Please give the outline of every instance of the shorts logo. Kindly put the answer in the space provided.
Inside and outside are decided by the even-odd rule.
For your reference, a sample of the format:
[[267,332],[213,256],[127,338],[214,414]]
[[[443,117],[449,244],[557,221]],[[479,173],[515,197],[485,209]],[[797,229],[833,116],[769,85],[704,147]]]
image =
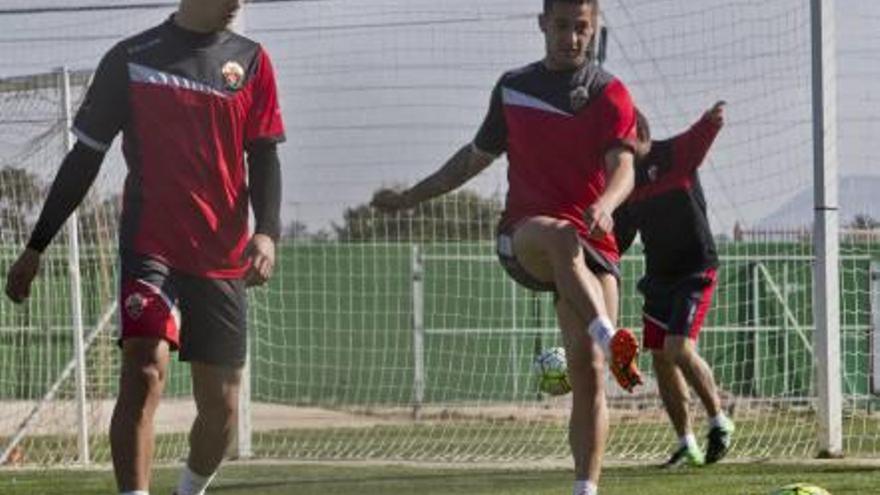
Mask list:
[[133,293],[127,297],[124,304],[125,310],[129,317],[136,320],[142,315],[147,303],[146,299],[140,293]]
[[244,69],[237,61],[228,61],[223,66],[221,70],[226,89],[230,91],[236,91],[242,88],[244,80]]
[[574,112],[577,112],[587,104],[589,100],[589,93],[586,87],[580,86],[571,91],[570,96],[570,102]]

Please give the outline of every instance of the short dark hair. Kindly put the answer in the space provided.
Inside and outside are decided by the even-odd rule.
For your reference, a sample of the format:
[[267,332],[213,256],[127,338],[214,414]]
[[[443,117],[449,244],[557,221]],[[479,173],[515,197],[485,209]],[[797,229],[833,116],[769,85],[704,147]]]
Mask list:
[[551,9],[554,3],[584,4],[590,4],[598,6],[599,0],[543,0],[543,12],[548,13]]
[[638,108],[635,109],[636,123],[636,131],[638,140],[644,142],[651,142],[651,133],[649,124],[647,119]]

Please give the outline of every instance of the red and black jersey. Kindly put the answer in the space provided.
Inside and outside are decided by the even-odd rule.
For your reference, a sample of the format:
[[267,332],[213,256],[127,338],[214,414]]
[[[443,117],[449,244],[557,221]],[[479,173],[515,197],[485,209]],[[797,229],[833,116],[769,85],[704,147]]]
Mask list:
[[120,245],[122,250],[156,258],[185,273],[212,278],[239,278],[246,272],[243,254],[248,238],[248,197],[244,151],[262,141],[283,142],[284,133],[273,67],[264,49],[254,41],[228,31],[206,34],[185,31],[171,20],[117,44],[102,59],[85,100],[76,117],[73,130],[80,142],[100,151],[107,151],[118,131],[123,133],[123,150],[129,170],[125,183]]
[[564,71],[550,71],[540,61],[504,74],[494,89],[488,113],[473,143],[478,150],[495,155],[507,153],[509,186],[505,210],[501,220],[501,229],[510,227],[526,217],[542,215],[567,220],[575,226],[581,236],[613,263],[619,260],[618,250],[613,235],[597,240],[589,239],[583,213],[603,194],[606,185],[605,158],[606,151],[620,146],[633,148],[635,139],[635,112],[629,92],[621,82],[594,64],[588,64],[576,70]]
[[646,275],[670,280],[718,266],[718,256],[706,212],[706,204],[697,170],[704,159],[720,128],[705,117],[687,131],[668,140],[652,142],[651,152],[636,165],[636,187],[627,201],[615,213],[615,234],[623,252],[630,246],[637,232],[640,232],[646,259]]

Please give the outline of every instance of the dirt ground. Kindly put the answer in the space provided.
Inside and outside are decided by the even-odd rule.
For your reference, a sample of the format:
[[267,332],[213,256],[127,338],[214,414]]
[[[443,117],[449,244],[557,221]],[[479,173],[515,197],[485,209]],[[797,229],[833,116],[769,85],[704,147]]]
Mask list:
[[[422,424],[434,422],[487,420],[561,423],[567,421],[571,396],[521,404],[486,404],[470,403],[435,405],[421,408],[416,412],[412,407],[331,409],[264,403],[253,403],[251,409],[252,427],[255,432],[292,428],[305,429],[368,427],[380,425],[397,425],[418,422]],[[76,432],[77,414],[75,403],[71,401],[56,401],[41,410],[35,417],[30,428],[29,435],[51,435]],[[180,433],[188,431],[195,416],[195,405],[191,399],[164,399],[157,412],[155,425],[157,433]],[[36,402],[30,401],[0,402],[0,436],[9,436],[15,433],[34,408]],[[87,413],[89,428],[94,432],[104,432],[108,430],[114,403],[113,399],[90,403]],[[614,411],[613,415],[625,421],[637,417],[641,421],[650,420],[653,414],[660,420],[664,419],[655,410],[642,408],[632,403],[627,409]]]

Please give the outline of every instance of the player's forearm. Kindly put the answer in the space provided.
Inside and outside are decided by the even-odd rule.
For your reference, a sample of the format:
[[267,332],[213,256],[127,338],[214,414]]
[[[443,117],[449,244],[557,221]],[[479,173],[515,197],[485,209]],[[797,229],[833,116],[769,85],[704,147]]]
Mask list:
[[625,201],[634,188],[635,178],[633,153],[627,149],[620,148],[615,150],[609,151],[606,157],[606,186],[605,190],[598,200],[608,207],[608,212],[613,211]]
[[248,152],[248,178],[250,198],[255,218],[255,233],[264,234],[277,241],[280,236],[280,212],[282,192],[280,162],[277,151],[277,146],[273,143],[267,143],[254,148]]
[[481,172],[493,161],[494,157],[474,150],[471,145],[466,145],[456,152],[438,171],[415,185],[404,193],[408,204],[414,205],[447,193],[456,189]]
[[65,158],[53,182],[39,217],[27,245],[29,249],[42,253],[46,248],[68,218],[83,200],[98,174],[105,154],[84,145],[77,143]]

